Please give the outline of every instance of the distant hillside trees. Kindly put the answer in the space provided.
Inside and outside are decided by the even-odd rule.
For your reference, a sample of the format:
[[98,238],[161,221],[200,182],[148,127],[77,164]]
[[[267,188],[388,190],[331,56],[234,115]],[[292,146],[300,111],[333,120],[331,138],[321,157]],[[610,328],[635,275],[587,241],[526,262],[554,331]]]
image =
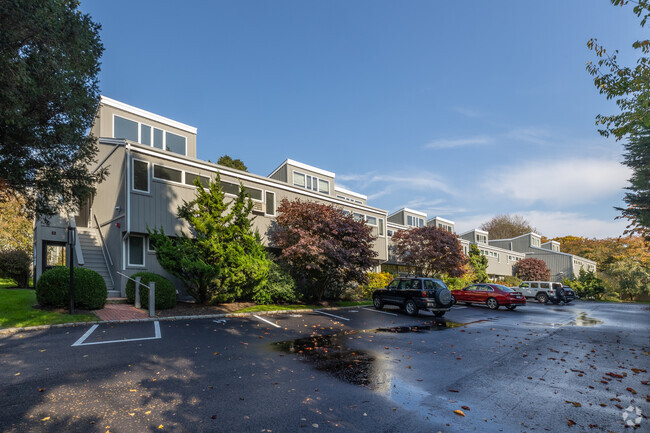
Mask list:
[[523,216],[519,215],[502,214],[494,217],[480,226],[480,229],[489,232],[489,239],[508,239],[532,232],[537,233],[537,229],[532,226]]

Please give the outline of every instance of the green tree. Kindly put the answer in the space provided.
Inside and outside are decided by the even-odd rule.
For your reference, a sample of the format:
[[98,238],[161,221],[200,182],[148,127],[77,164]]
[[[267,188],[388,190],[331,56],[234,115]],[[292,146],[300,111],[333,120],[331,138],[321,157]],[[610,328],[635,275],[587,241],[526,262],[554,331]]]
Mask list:
[[[20,198],[8,196],[4,200],[0,199],[0,251],[16,250],[26,252],[31,258],[33,246],[33,233],[32,220],[28,218],[24,211],[25,207]],[[0,196],[5,195],[1,191]]]
[[[617,58],[618,51],[609,52],[593,37],[587,44],[588,48],[593,51],[598,58],[597,63],[587,62],[587,70],[593,77],[594,84],[607,99],[614,99],[620,110],[619,114],[607,115],[599,114],[596,118],[596,125],[605,125],[599,132],[605,136],[614,135],[617,140],[628,138],[624,146],[625,150],[623,163],[634,171],[624,201],[628,206],[624,208],[616,208],[629,223],[625,233],[640,234],[650,241],[650,147],[648,137],[650,129],[650,54],[650,39],[635,41],[631,46],[636,50],[640,50],[641,54],[633,67],[620,65]],[[644,28],[650,13],[650,0],[637,0],[632,10],[635,15],[641,19],[640,24]],[[623,6],[628,4],[628,0],[610,0],[614,6]]]
[[635,300],[638,296],[650,293],[650,269],[641,265],[640,263],[631,259],[624,259],[610,265],[607,270],[609,274],[615,277],[618,282],[620,293],[631,300]]
[[217,164],[228,167],[233,168],[238,170],[247,171],[247,167],[242,160],[238,159],[233,159],[228,155],[223,155],[218,159]]
[[13,0],[0,2],[0,117],[0,180],[11,196],[23,196],[27,210],[45,216],[50,216],[63,209],[75,210],[94,190],[94,185],[105,177],[106,170],[91,172],[89,168],[97,152],[95,138],[86,134],[94,120],[99,99],[98,75],[103,47],[99,35],[100,26],[78,10],[79,2],[75,0]]
[[566,278],[563,281],[564,284],[572,288],[580,298],[595,299],[604,293],[606,289],[604,281],[596,276],[595,272],[587,272],[582,269],[580,271],[579,277],[574,279]]
[[479,248],[475,244],[471,244],[469,252],[469,265],[472,269],[475,276],[475,282],[487,282],[489,279],[488,272],[487,274],[488,261],[487,257],[481,254]]
[[215,181],[210,181],[207,190],[196,180],[197,191],[195,199],[178,208],[178,217],[187,221],[190,227],[191,237],[181,231],[175,238],[168,237],[162,229],[148,230],[159,262],[163,268],[184,282],[189,294],[202,304],[215,303],[250,297],[262,286],[266,284],[270,264],[266,257],[266,252],[258,232],[253,232],[251,214],[253,203],[243,187],[232,201],[227,203],[220,185],[220,178],[217,174]]
[[494,217],[480,226],[480,229],[488,232],[490,239],[510,239],[525,234],[538,231],[522,216],[518,215],[501,214]]

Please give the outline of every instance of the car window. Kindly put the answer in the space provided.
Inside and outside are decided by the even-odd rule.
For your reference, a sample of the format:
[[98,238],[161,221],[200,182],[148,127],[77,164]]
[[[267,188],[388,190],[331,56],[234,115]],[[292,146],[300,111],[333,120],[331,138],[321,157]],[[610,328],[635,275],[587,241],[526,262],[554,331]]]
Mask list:
[[421,290],[422,285],[421,284],[421,280],[413,279],[415,280],[411,280],[411,289],[414,290]]
[[488,292],[492,292],[495,290],[489,285],[483,285],[483,286],[482,290]]
[[540,283],[540,287],[544,289],[548,289],[550,288],[550,284],[548,283]]
[[532,288],[539,288],[539,284],[537,283],[531,283],[530,286]]
[[390,289],[395,289],[397,288],[400,281],[401,280],[394,279],[387,287]]
[[426,290],[438,290],[444,287],[437,281],[433,280],[424,280]]
[[526,288],[530,287],[529,283],[522,283],[521,282],[520,287],[525,288]]
[[411,282],[409,281],[411,280],[401,280],[399,286],[399,290],[406,290],[410,289]]
[[513,292],[516,291],[509,287],[501,285],[494,285],[500,290],[506,292]]
[[472,285],[468,287],[467,290],[474,291],[478,291],[479,289],[477,285]]

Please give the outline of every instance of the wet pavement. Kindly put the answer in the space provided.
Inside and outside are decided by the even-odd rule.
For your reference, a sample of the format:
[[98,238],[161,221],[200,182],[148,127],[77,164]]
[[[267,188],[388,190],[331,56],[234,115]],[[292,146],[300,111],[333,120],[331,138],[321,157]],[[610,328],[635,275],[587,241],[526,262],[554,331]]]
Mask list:
[[102,325],[92,330],[87,326],[0,336],[0,431],[16,432],[29,431],[310,431],[445,432],[626,431],[625,422],[640,417],[639,431],[650,431],[650,374],[650,310],[649,306],[577,302],[567,305],[540,305],[534,302],[515,311],[489,310],[483,307],[456,307],[441,320],[426,312],[415,319],[388,308],[380,312],[370,308],[330,311],[333,316],[313,312],[215,320],[160,322],[156,332],[151,324]]

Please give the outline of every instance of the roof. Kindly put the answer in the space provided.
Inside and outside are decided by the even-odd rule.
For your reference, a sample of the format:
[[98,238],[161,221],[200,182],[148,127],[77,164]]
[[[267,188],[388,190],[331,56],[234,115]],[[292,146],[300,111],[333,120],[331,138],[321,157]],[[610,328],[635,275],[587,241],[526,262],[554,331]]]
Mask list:
[[335,173],[328,171],[306,164],[287,158],[287,159],[280,164],[268,177],[272,176],[274,174],[281,168],[285,165],[291,165],[320,174],[324,176],[329,176],[327,177],[335,178]]
[[539,234],[532,232],[531,232],[511,238],[495,239],[491,239],[490,242],[495,241],[512,241],[512,240],[527,236],[532,235],[540,238],[543,237]]
[[411,209],[405,207],[396,211],[389,215],[389,217],[403,211],[406,212],[412,213],[418,215],[424,216],[426,219],[427,215],[427,214],[423,212]]
[[451,224],[454,224],[455,226],[455,222],[438,216],[432,217],[434,218],[429,219],[429,221],[433,220],[437,220]]
[[132,114],[158,122],[193,134],[197,134],[197,128],[171,119],[159,115],[124,103],[101,95],[100,103],[109,106],[128,112]]
[[367,196],[359,193],[354,192],[338,186],[335,186],[334,189],[336,191],[359,198],[367,200]]

